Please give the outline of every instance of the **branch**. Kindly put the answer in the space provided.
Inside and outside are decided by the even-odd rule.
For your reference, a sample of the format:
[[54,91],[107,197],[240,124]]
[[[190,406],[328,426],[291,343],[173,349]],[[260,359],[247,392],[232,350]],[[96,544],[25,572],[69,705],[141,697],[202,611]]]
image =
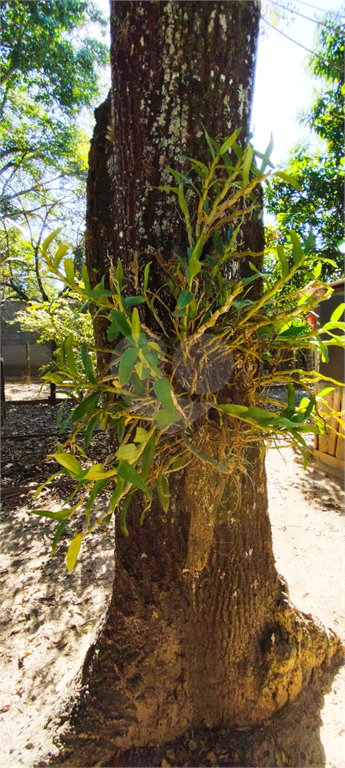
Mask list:
[[7,287],[12,288],[15,292],[23,301],[28,302],[30,301],[30,299],[25,292],[14,283],[15,282],[11,280],[7,281],[2,281],[4,286]]

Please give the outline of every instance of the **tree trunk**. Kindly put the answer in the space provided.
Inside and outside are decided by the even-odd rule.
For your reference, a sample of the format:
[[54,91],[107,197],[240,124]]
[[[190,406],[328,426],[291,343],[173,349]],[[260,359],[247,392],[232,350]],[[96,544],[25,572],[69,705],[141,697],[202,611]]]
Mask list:
[[[157,499],[141,527],[139,504],[132,503],[127,516],[129,537],[116,530],[115,578],[112,598],[101,630],[84,663],[81,691],[63,740],[65,751],[64,766],[100,765],[119,748],[171,740],[191,726],[240,726],[258,723],[295,698],[315,668],[330,661],[340,648],[336,637],[290,606],[286,586],[276,572],[268,514],[264,461],[259,445],[253,444],[243,450],[242,461],[231,476],[221,475],[210,465],[196,460],[173,478],[169,511],[164,513]],[[182,170],[188,156],[204,159],[207,148],[202,126],[216,139],[224,138],[241,125],[243,141],[248,135],[260,7],[257,2],[112,2],[112,96],[96,112],[97,123],[90,153],[86,250],[88,269],[94,284],[108,269],[110,261],[120,259],[128,270],[135,251],[141,264],[152,259],[150,245],[168,261],[175,248],[185,248],[185,237],[175,202],[156,187],[169,182],[166,164]],[[199,436],[208,453],[216,457],[240,435],[238,427],[201,423]],[[243,229],[243,248],[261,251],[264,243],[261,219],[253,215]],[[236,271],[244,276],[250,268],[245,258],[237,261]],[[160,281],[159,264],[153,266],[153,280]],[[97,326],[96,333],[101,341],[104,327]],[[110,122],[112,141],[105,139]]]

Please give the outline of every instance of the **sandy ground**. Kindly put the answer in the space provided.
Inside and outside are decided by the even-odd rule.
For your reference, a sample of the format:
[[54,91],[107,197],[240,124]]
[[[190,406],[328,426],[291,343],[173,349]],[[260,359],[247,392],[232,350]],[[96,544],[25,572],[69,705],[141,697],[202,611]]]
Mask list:
[[[53,522],[29,514],[33,494],[27,489],[20,495],[5,497],[1,528],[1,547],[2,603],[3,607],[0,711],[1,745],[1,768],[32,767],[51,746],[44,728],[46,722],[54,717],[56,703],[72,682],[102,618],[111,588],[113,569],[113,529],[97,535],[71,575],[65,571],[66,538],[54,558],[51,553]],[[292,601],[306,613],[313,613],[345,639],[343,572],[343,500],[339,482],[313,465],[305,472],[290,449],[269,450],[266,462],[274,548],[278,569],[288,581]],[[4,486],[23,485],[28,489],[50,468],[41,461],[51,447],[48,439],[17,442],[11,439],[11,430],[24,434],[42,432],[42,418],[46,429],[50,430],[57,411],[43,405],[44,415],[35,423],[36,405],[31,413],[9,404],[6,424],[7,434],[3,444]],[[344,669],[335,678],[321,714],[323,722],[321,738],[325,750],[327,768],[345,768],[344,743]],[[45,492],[44,506],[57,505],[60,489]],[[42,506],[42,497],[36,505]]]

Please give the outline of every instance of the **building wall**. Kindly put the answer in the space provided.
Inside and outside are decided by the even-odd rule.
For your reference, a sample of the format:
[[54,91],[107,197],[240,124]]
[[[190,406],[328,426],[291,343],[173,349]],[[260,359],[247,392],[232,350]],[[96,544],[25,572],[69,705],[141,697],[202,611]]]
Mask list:
[[37,344],[38,334],[33,332],[25,332],[21,331],[19,323],[9,324],[14,318],[17,312],[25,308],[25,303],[18,301],[7,301],[2,304],[1,311],[1,354],[3,359],[5,380],[10,380],[15,381],[26,380],[28,374],[27,353],[27,344],[28,348],[30,361],[30,375],[32,380],[40,380],[39,371],[41,366],[49,363],[51,356],[50,348],[49,344]]

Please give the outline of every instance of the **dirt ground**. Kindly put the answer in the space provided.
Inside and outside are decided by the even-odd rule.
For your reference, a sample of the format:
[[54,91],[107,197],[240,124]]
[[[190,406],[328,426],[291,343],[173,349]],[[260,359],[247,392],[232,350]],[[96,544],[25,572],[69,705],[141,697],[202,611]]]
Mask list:
[[[65,568],[66,535],[54,558],[51,552],[52,533],[56,523],[29,513],[33,506],[54,509],[66,490],[63,485],[47,491],[37,500],[33,502],[33,488],[53,471],[54,463],[43,459],[54,448],[56,429],[55,420],[59,407],[32,401],[38,392],[30,388],[28,404],[15,404],[14,400],[25,397],[25,387],[12,385],[6,392],[8,402],[2,449],[3,512],[1,525],[2,627],[1,692],[0,696],[1,768],[33,767],[37,763],[44,765],[44,754],[54,749],[45,726],[48,720],[53,733],[57,708],[72,685],[81,663],[101,621],[112,588],[114,533],[111,527],[96,535],[70,575]],[[306,472],[289,448],[278,451],[269,449],[266,462],[269,488],[270,511],[277,567],[289,584],[291,600],[301,609],[315,615],[345,639],[343,572],[343,494],[339,480],[312,463]],[[315,766],[324,765],[328,768],[345,768],[344,743],[344,667],[337,675],[324,701],[320,734],[325,755]],[[174,751],[167,752],[157,765],[240,765],[240,746],[229,763],[229,753],[211,750],[208,745],[203,762],[174,762]],[[275,752],[274,762],[252,762],[245,765],[291,765],[281,752]],[[98,456],[104,449],[104,435],[95,448]],[[187,744],[196,746],[197,735],[192,734]],[[304,702],[301,698],[298,717],[302,718]],[[306,759],[301,765],[315,765]]]

